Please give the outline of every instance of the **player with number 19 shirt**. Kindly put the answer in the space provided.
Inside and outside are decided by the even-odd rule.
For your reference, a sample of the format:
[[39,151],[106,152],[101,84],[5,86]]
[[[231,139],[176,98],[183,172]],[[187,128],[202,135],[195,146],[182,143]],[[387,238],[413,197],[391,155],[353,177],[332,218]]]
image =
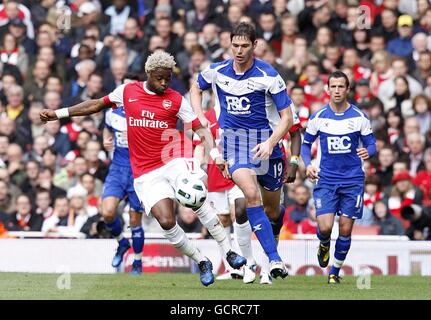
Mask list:
[[[210,65],[199,74],[197,83],[191,86],[191,98],[192,106],[204,124],[208,123],[202,111],[202,91],[211,88],[215,95],[215,109],[221,130],[222,150],[226,164],[218,167],[224,170],[224,175],[232,178],[245,195],[248,219],[271,263],[271,272],[274,277],[287,277],[287,270],[278,252],[274,236],[279,230],[272,231],[271,222],[278,227],[280,214],[280,194],[285,168],[280,142],[293,124],[292,102],[286,91],[285,82],[271,65],[261,60],[254,58],[253,53],[257,44],[255,27],[247,23],[239,23],[230,34],[233,59]],[[227,163],[228,173],[225,169]]]

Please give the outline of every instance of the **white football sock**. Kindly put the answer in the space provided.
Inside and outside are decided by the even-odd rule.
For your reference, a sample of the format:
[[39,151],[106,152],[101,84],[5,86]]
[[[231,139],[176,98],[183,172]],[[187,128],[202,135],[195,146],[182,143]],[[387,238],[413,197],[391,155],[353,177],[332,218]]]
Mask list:
[[270,274],[270,266],[268,257],[265,255],[263,259],[263,261],[261,267],[261,272],[266,272],[264,273]]
[[209,232],[223,250],[224,256],[232,249],[231,245],[230,236],[227,235],[224,228],[221,223],[217,215],[217,211],[209,205],[208,201],[205,201],[203,205],[199,209],[195,211],[199,219],[203,225],[207,228]]
[[179,250],[184,254],[188,256],[198,263],[204,260],[207,260],[202,254],[193,242],[188,239],[183,229],[177,224],[170,230],[164,230],[164,235],[170,242],[173,246]]
[[237,243],[243,256],[247,259],[247,265],[252,265],[256,264],[254,257],[253,258],[251,239],[252,233],[251,226],[248,220],[246,222],[242,224],[238,224],[237,222],[234,222],[233,227],[234,225],[234,234]]
[[[225,254],[221,246],[219,246],[220,251],[223,263],[226,271],[232,270],[232,268],[227,261],[226,258]],[[224,227],[226,233],[229,238],[230,238],[230,231],[231,227],[229,225],[228,227]]]

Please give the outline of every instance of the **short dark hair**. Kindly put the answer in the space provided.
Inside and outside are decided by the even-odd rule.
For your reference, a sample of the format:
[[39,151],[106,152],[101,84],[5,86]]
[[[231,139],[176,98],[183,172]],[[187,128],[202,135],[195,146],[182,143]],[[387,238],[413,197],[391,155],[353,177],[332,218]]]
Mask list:
[[171,26],[172,24],[172,19],[169,17],[161,17],[157,19],[156,19],[155,23],[156,21],[156,23],[164,20],[168,21]]
[[45,153],[49,152],[54,155],[57,156],[58,154],[58,152],[51,146],[43,150],[42,157],[46,154]]
[[398,17],[398,14],[396,10],[388,8],[383,8],[382,12],[385,11],[391,12],[395,17]]
[[67,200],[65,201],[69,202],[69,200],[65,194],[61,194],[57,196],[53,199],[54,204],[55,206],[55,203],[59,200]]
[[206,53],[206,52],[203,46],[199,44],[196,44],[192,46],[190,50],[190,56],[196,53],[201,53],[199,54],[205,55]]
[[301,85],[297,84],[296,84],[291,88],[290,92],[293,92],[291,91],[298,89],[296,90],[301,90],[304,94],[304,89]]
[[319,64],[318,63],[314,61],[310,61],[305,67],[305,69],[310,66],[316,67],[319,68]]
[[390,150],[394,155],[396,152],[395,148],[391,145],[390,144],[386,144],[382,146],[380,150],[380,151],[385,150],[383,149]]
[[377,190],[380,191],[381,187],[381,181],[379,176],[377,175],[372,175],[365,178],[365,184],[373,184],[377,186]]
[[[41,166],[40,165],[38,161],[34,159],[32,159],[28,160],[25,164],[25,168],[27,168],[27,165],[31,163],[37,164],[36,165],[38,169],[39,170]],[[42,152],[44,153],[46,149]]]
[[252,43],[254,43],[256,39],[256,33],[255,28],[251,24],[243,22],[241,22],[241,23],[234,27],[232,31],[230,37],[231,42],[233,38],[234,37],[236,36],[241,37],[245,37],[249,39]]
[[327,83],[328,87],[330,84],[330,80],[333,78],[344,78],[346,83],[347,88],[351,87],[350,86],[350,83],[348,78],[346,74],[343,72],[339,70],[335,71],[329,75]]
[[98,77],[103,80],[104,77],[103,74],[98,71],[95,71],[91,73],[88,78],[89,79],[94,76]]
[[383,38],[385,41],[385,38],[383,34],[384,33],[382,33],[379,31],[371,31],[370,36],[370,41],[373,38]]
[[36,197],[39,194],[44,193],[48,193],[51,198],[51,196],[50,191],[48,189],[38,186],[40,187],[36,187]]

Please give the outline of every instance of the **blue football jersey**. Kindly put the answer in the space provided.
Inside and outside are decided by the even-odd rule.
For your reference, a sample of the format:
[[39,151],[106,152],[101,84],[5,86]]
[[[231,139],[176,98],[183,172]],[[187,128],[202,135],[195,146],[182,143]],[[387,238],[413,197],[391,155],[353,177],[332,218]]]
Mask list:
[[309,119],[305,133],[303,143],[311,145],[317,138],[319,143],[317,159],[317,166],[319,169],[319,179],[318,183],[335,184],[364,184],[364,174],[363,161],[357,154],[357,148],[366,147],[376,142],[371,128],[370,122],[366,115],[354,105],[350,105],[346,111],[342,113],[335,113],[328,104],[314,114]]
[[114,164],[122,166],[130,166],[130,160],[128,144],[127,135],[127,122],[124,107],[120,107],[115,109],[107,109],[105,116],[105,124],[107,129],[114,133],[114,152],[112,162]]
[[[244,73],[236,73],[233,67],[233,59],[218,63],[212,64],[200,73],[198,77],[198,86],[203,90],[211,88],[216,96],[215,103],[215,110],[224,141],[224,148],[229,138],[236,142],[236,149],[248,150],[249,158],[251,155],[250,150],[256,145],[268,139],[272,133],[280,118],[278,111],[291,106],[292,102],[286,91],[286,86],[284,81],[275,69],[270,64],[255,58],[252,67]],[[271,158],[281,157],[282,153],[280,147],[275,147]]]

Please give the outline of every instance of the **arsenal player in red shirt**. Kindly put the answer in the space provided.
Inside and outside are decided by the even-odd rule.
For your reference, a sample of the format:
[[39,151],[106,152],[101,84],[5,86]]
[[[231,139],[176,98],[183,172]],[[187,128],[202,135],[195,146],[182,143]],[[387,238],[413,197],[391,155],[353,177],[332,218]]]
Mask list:
[[[179,136],[175,126],[179,117],[186,123],[191,123],[192,129],[201,137],[215,162],[221,166],[224,162],[215,146],[214,141],[209,131],[201,125],[189,104],[178,92],[169,88],[173,69],[176,63],[171,55],[162,51],[157,51],[148,58],[145,65],[145,71],[148,77],[147,82],[135,82],[121,85],[108,95],[100,99],[88,100],[68,108],[60,109],[56,111],[45,109],[41,112],[40,117],[42,121],[49,121],[66,117],[88,115],[98,112],[110,107],[123,106],[126,113],[129,150],[132,169],[135,180],[134,185],[136,193],[143,204],[147,214],[152,214],[163,228],[165,236],[177,249],[197,262],[200,270],[200,279],[203,285],[208,286],[214,282],[214,277],[212,271],[212,264],[187,237],[176,221],[174,210],[176,179],[182,173],[194,173],[200,176],[206,175],[199,166],[195,166],[193,160],[182,157],[182,147],[175,147],[175,139]],[[231,267],[237,269],[246,264],[246,259],[232,251],[230,241],[214,210],[206,200],[200,207],[194,209],[202,223],[222,248]]]

